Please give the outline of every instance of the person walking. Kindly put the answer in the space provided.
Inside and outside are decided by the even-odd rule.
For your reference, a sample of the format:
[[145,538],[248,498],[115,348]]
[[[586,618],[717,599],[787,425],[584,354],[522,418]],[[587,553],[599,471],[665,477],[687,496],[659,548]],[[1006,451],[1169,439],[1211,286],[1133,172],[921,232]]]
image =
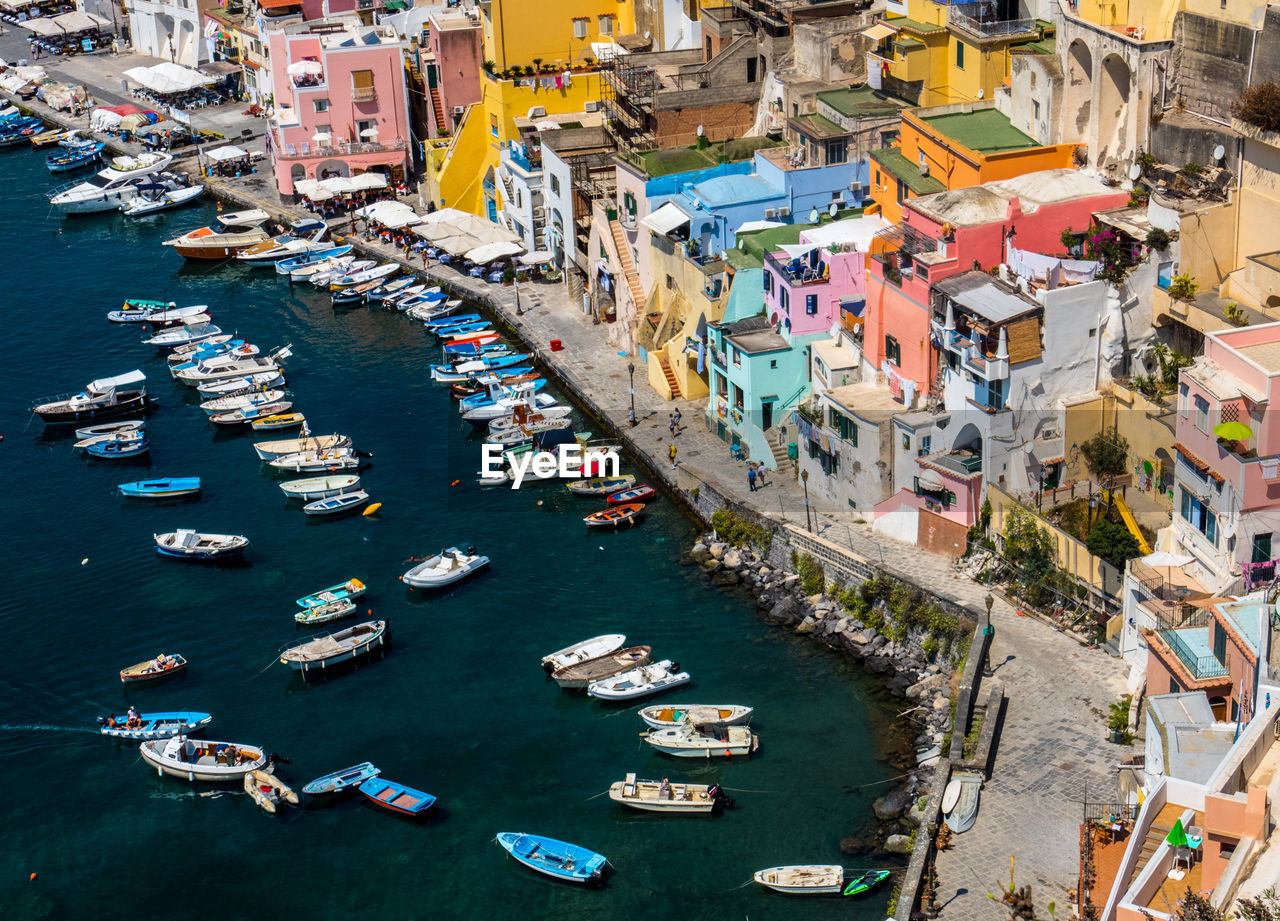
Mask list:
[[748,463],[747,475],[749,486],[749,490],[753,492],[756,491],[756,469],[754,463]]
[[629,409],[628,416],[629,426],[632,428],[636,427],[637,423],[635,409],[633,407]]
[[674,438],[676,427],[676,423],[674,413],[669,414],[669,431]]
[[671,463],[671,469],[675,470],[677,466],[677,449],[673,442],[669,447],[669,456]]
[[758,488],[763,488],[766,484],[765,482],[766,468],[763,462],[756,462],[755,465],[758,483]]
[[673,434],[677,435],[680,433],[682,416],[678,406],[673,415]]

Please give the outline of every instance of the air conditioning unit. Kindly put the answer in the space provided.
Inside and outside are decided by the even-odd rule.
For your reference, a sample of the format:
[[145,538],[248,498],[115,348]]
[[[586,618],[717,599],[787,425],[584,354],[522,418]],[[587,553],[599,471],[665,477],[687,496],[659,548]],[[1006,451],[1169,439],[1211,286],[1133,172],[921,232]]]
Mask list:
[[528,109],[526,117],[530,119],[541,118],[545,118],[547,113],[545,107],[541,106],[533,106]]
[[777,218],[778,214],[777,209],[765,209],[764,214],[764,220],[773,220]]
[[926,162],[920,166],[919,170],[922,177],[929,177],[929,166]]
[[788,207],[780,207],[777,211],[777,215],[784,218],[791,216],[791,209]]
[[855,181],[849,184],[848,189],[850,192],[854,193],[855,198],[861,198],[862,189],[862,185],[860,181]]
[[584,102],[584,111],[590,113],[598,112],[600,108],[600,102],[595,100],[591,101]]
[[460,117],[464,116],[466,111],[466,106],[457,105],[452,108],[454,117]]

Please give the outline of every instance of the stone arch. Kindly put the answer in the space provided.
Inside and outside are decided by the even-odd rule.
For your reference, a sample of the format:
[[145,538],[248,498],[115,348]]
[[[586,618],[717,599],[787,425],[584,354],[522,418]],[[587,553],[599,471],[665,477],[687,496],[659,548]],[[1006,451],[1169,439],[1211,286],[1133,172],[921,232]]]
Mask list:
[[978,427],[972,423],[966,423],[957,433],[952,443],[951,451],[971,450],[981,457],[983,453],[982,433]]
[[1129,105],[1132,84],[1132,74],[1126,61],[1118,55],[1112,54],[1103,59],[1099,72],[1097,131],[1099,146],[1094,162],[1101,166],[1106,160],[1125,156],[1129,149],[1128,139]]
[[1081,39],[1076,39],[1069,47],[1067,57],[1067,82],[1064,106],[1068,134],[1071,139],[1078,140],[1087,137],[1092,108],[1093,86],[1093,61],[1091,52],[1087,44]]
[[176,60],[186,66],[195,67],[198,62],[199,54],[196,45],[196,35],[194,23],[189,20],[184,20],[178,24],[177,36],[175,36]]
[[324,160],[315,167],[315,175],[317,179],[329,178],[334,176],[347,177],[350,175],[349,165],[344,161],[337,159]]
[[306,178],[306,170],[304,165],[300,163],[294,163],[290,169],[290,174],[291,184],[295,189],[298,182]]

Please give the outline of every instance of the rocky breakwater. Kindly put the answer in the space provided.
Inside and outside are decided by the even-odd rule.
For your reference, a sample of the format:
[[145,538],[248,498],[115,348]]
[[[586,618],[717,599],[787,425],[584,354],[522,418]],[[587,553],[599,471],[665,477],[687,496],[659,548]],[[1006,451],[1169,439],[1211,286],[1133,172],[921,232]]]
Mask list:
[[841,842],[842,851],[851,856],[875,849],[902,854],[910,853],[933,776],[934,764],[950,733],[954,673],[963,659],[972,623],[946,611],[934,600],[913,587],[881,575],[853,586],[826,585],[821,567],[810,558],[793,556],[794,571],[776,568],[752,548],[734,546],[710,533],[693,545],[683,561],[688,565],[698,565],[715,585],[742,588],[753,596],[764,621],[810,638],[859,659],[869,672],[884,677],[887,690],[909,702],[897,726],[911,733],[889,741],[890,761],[902,771],[899,785],[875,799],[871,806],[880,825],[876,841],[848,838]]

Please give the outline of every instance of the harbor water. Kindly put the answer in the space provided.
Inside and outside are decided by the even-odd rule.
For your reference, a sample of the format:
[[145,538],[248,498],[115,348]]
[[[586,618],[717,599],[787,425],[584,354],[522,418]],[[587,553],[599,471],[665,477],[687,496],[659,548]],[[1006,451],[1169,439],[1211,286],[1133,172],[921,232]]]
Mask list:
[[[311,285],[292,288],[271,270],[185,262],[159,242],[214,218],[211,204],[136,221],[111,214],[63,219],[49,212],[43,151],[0,152],[3,309],[11,339],[0,371],[4,541],[0,619],[7,646],[0,688],[0,776],[5,847],[0,850],[0,915],[9,920],[113,918],[142,904],[172,916],[438,918],[883,918],[890,885],[863,899],[789,899],[748,884],[753,870],[788,863],[890,864],[840,855],[840,839],[872,834],[871,802],[895,771],[884,759],[900,708],[857,668],[816,644],[761,624],[747,596],[710,587],[697,568],[677,565],[698,529],[663,496],[638,527],[616,533],[588,532],[580,519],[604,504],[544,483],[515,491],[475,487],[480,444],[426,368],[441,352],[419,324],[393,312],[337,308]],[[340,431],[371,455],[362,477],[380,515],[309,520],[252,452],[249,432],[215,430],[137,328],[105,322],[127,296],[209,305],[217,324],[266,348],[292,343],[288,387],[316,433]],[[385,776],[438,795],[440,807],[425,823],[412,824],[352,798],[266,816],[237,788],[159,778],[131,745],[98,737],[94,718],[135,705],[140,711],[189,708],[214,714],[206,738],[259,745],[288,759],[276,772],[293,786],[359,761],[373,760]],[[652,701],[752,704],[762,747],[750,760],[700,762],[657,755],[641,741],[637,706],[606,705],[559,689],[538,667],[541,655],[582,638],[617,631],[692,672],[693,684]],[[72,432],[45,427],[26,411],[38,398],[136,368],[146,371],[157,406],[149,417],[150,457],[140,461],[88,459],[72,449]],[[294,599],[355,576],[370,586],[361,608],[391,622],[392,646],[382,658],[324,681],[305,682],[275,660],[278,649],[307,635],[293,624]],[[514,862],[493,841],[497,831],[528,831],[572,841],[607,855],[614,871],[599,890],[584,890],[537,876]],[[724,785],[738,805],[720,818],[629,814],[600,794],[626,774]],[[491,570],[436,597],[413,597],[398,580],[411,557],[471,544],[493,559]],[[243,565],[201,566],[158,557],[151,535],[181,527],[247,535],[252,542]],[[120,497],[116,484],[151,476],[201,476],[200,500],[150,503]],[[160,687],[123,689],[117,671],[160,652],[186,655],[190,674]]]

